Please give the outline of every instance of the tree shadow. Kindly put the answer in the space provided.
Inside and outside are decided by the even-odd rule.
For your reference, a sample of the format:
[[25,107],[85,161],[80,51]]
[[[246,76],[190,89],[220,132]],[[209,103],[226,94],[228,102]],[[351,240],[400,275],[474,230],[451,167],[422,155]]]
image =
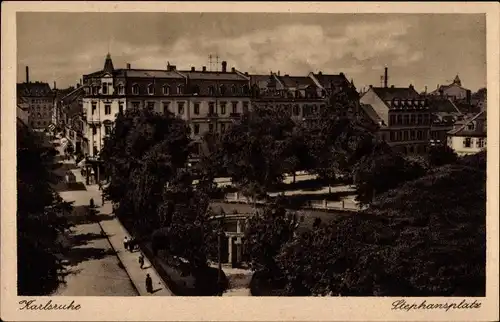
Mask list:
[[69,239],[70,239],[71,248],[72,247],[76,247],[88,244],[89,242],[93,240],[104,239],[108,237],[111,237],[113,235],[108,235],[101,233],[84,233],[86,234],[71,235]]
[[69,249],[65,252],[64,257],[67,262],[67,266],[75,266],[80,263],[92,260],[99,260],[109,256],[117,255],[115,251],[111,249],[96,248],[90,247],[83,247],[75,248],[77,247]]
[[100,213],[101,214],[90,215],[88,207],[89,206],[83,205],[79,206],[74,206],[72,214],[67,217],[67,218],[71,224],[78,225],[96,223],[96,222],[112,220],[115,218],[115,215],[108,214],[104,214]]
[[152,290],[151,294],[153,294],[161,290],[162,290],[162,288],[158,288],[154,290]]

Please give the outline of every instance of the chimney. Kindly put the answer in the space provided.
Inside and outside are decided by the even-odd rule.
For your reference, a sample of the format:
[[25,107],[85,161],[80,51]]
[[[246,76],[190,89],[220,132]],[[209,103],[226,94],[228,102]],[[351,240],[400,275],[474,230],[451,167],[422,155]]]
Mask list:
[[426,95],[427,93],[427,86],[425,86],[425,90],[424,91]]
[[195,67],[191,67],[191,71],[194,72],[195,71]]
[[235,67],[232,67],[231,70],[232,73],[235,73],[236,72]]
[[57,89],[56,85],[56,81],[54,81],[53,89]]
[[26,83],[27,83],[31,82],[29,80],[29,68],[30,67],[26,66]]
[[177,66],[168,64],[167,67],[167,71],[175,71],[176,69],[176,67]]
[[414,89],[414,87],[411,83],[409,86],[410,89]]
[[280,71],[278,69],[277,75],[280,76]]
[[319,71],[318,74],[320,77],[322,75],[322,71]]
[[128,67],[126,68],[130,70],[131,68],[131,64],[129,63],[128,62],[126,66]]
[[227,63],[226,61],[222,61],[221,65],[222,67],[222,71],[224,74],[227,70]]
[[372,88],[374,86],[370,85],[369,84],[369,88]]
[[206,72],[206,66],[203,66],[202,69],[203,72]]
[[395,86],[393,85],[391,85],[391,88],[395,88]]
[[249,73],[247,72],[244,73],[245,76],[249,76]]
[[385,67],[384,80],[384,87],[387,88],[388,86],[388,69],[389,68]]

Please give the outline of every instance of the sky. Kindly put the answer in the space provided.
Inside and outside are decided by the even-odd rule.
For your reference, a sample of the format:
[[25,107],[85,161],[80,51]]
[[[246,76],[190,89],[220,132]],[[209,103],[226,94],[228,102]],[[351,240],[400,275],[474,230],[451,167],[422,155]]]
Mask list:
[[337,74],[343,71],[359,90],[370,85],[380,86],[380,77],[388,66],[389,85],[405,87],[413,84],[418,91],[432,91],[439,85],[451,83],[456,75],[460,76],[463,86],[473,91],[486,86],[486,22],[484,14],[349,14],[327,13],[319,14],[273,13],[60,13],[25,12],[17,14],[17,82],[25,82],[25,66],[29,66],[31,81],[57,82],[57,87],[62,88],[76,84],[82,76],[102,69],[106,53],[111,54],[115,68],[125,68],[128,62],[135,68],[165,69],[168,62],[180,69],[209,67],[208,55],[219,56],[219,62],[226,60],[229,68],[233,67],[244,72],[264,74],[276,72],[298,76],[320,71],[324,74]]

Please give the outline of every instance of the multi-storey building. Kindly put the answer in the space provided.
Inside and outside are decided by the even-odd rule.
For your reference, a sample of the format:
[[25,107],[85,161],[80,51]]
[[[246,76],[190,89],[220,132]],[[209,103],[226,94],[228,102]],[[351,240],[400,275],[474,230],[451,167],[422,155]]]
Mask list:
[[29,68],[26,66],[26,82],[17,84],[17,103],[19,107],[27,112],[29,124],[34,130],[42,130],[48,127],[52,122],[52,118],[54,102],[54,93],[48,84],[43,82],[30,82],[29,75]]
[[408,88],[388,87],[370,87],[368,91],[364,93],[360,99],[365,114],[372,119],[374,123],[378,124],[379,132],[379,136],[395,149],[403,153],[421,153],[426,151],[429,144],[431,116],[429,106],[427,100],[416,92],[411,84]]
[[83,76],[83,82],[86,89],[86,93],[83,99],[83,107],[85,115],[85,126],[84,133],[89,142],[89,156],[97,156],[102,147],[105,136],[109,134],[114,120],[118,112],[130,108],[148,108],[160,113],[171,112],[189,123],[198,153],[202,151],[201,139],[205,133],[221,133],[231,121],[249,107],[250,101],[249,77],[237,71],[233,68],[228,72],[226,62],[222,62],[220,71],[207,71],[206,66],[197,71],[193,66],[189,71],[177,70],[176,66],[169,64],[166,70],[156,70],[134,69],[128,64],[126,69],[115,69],[109,54],[106,58],[103,70]]

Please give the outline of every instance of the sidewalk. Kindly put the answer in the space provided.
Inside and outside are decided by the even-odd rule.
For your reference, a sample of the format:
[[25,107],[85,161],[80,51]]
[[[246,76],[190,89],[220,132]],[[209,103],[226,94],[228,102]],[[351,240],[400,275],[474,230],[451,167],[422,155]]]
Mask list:
[[[125,236],[130,237],[130,235],[122,225],[118,219],[113,215],[111,203],[109,201],[102,206],[101,192],[96,185],[85,185],[87,189],[88,199],[93,198],[98,210],[101,214],[110,216],[113,219],[99,222],[100,227],[106,234],[110,243],[115,251],[117,256],[123,265],[132,282],[141,296],[173,296],[173,294],[165,284],[147,258],[144,258],[144,269],[141,269],[138,260],[140,251],[131,252],[125,249],[123,243]],[[146,274],[149,274],[153,282],[153,293],[151,294],[146,291],[145,282]],[[70,171],[75,175],[77,182],[81,182],[85,184],[85,181],[81,174],[79,169],[74,169]]]

